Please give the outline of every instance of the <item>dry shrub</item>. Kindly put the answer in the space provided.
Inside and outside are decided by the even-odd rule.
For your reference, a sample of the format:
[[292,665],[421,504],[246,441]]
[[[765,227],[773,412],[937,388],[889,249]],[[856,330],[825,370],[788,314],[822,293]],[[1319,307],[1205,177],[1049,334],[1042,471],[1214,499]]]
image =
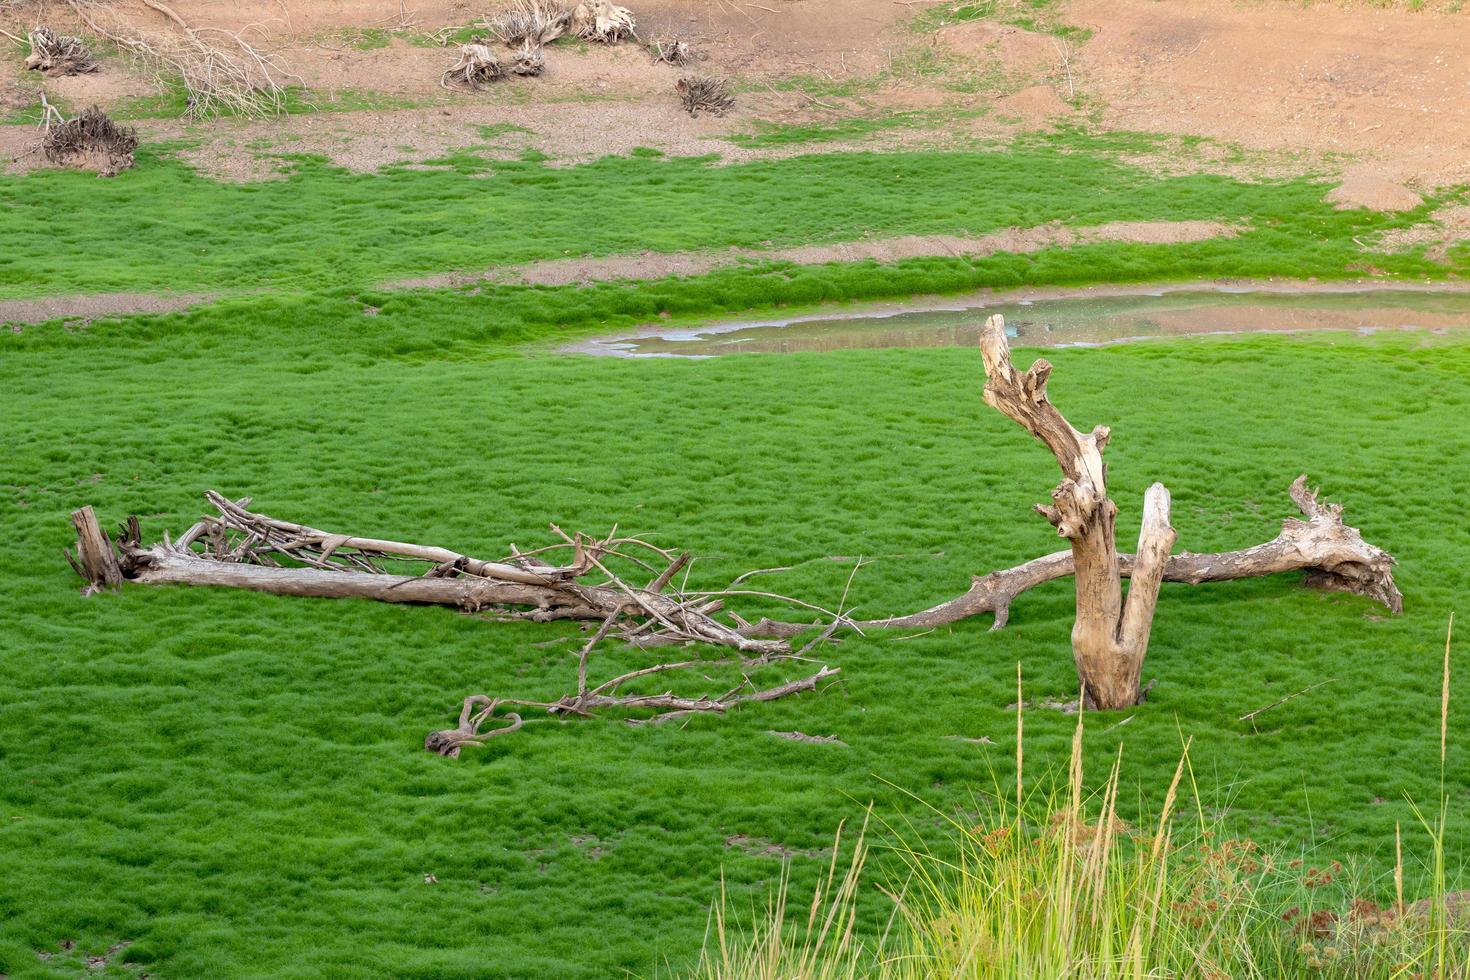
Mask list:
[[441,75],[441,85],[447,88],[453,82],[475,90],[480,90],[504,77],[507,71],[481,37],[472,42],[461,46],[459,60]]
[[693,116],[697,117],[701,111],[720,117],[733,108],[734,102],[727,79],[691,75],[681,78],[676,85],[682,106]]
[[613,44],[635,36],[636,20],[630,11],[607,0],[583,0],[569,13],[569,33],[577,37],[602,43]]
[[26,37],[32,51],[25,61],[26,69],[37,70],[48,75],[74,75],[95,72],[98,66],[86,44],[78,37],[61,34],[47,27],[38,26]]
[[485,20],[485,26],[495,38],[508,46],[527,45],[538,48],[560,37],[565,33],[570,15],[556,0],[513,0],[512,4],[501,13]]
[[139,144],[135,129],[119,126],[97,107],[93,106],[69,121],[49,128],[41,143],[42,150],[47,160],[58,165],[95,169],[101,177],[110,177],[134,166],[134,152]]

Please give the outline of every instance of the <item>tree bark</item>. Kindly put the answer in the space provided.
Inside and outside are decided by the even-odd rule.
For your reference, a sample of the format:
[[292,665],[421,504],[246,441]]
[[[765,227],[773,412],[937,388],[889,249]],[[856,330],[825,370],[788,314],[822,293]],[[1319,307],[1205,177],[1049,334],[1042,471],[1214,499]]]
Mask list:
[[1115,537],[1116,505],[1107,497],[1105,465],[1101,457],[1111,432],[1103,425],[1085,434],[1077,431],[1047,399],[1046,386],[1052,367],[1042,358],[1021,374],[1012,366],[1002,316],[988,318],[979,341],[986,377],[984,401],[1023,427],[1050,449],[1064,476],[1052,493],[1052,504],[1035,507],[1071,544],[1077,613],[1072,634],[1072,647],[1084,701],[1097,709],[1121,709],[1141,701],[1140,677],[1160,585],[1176,535],[1169,521],[1170,497],[1163,484],[1154,483],[1146,493],[1143,523],[1133,569],[1134,583],[1125,601]]

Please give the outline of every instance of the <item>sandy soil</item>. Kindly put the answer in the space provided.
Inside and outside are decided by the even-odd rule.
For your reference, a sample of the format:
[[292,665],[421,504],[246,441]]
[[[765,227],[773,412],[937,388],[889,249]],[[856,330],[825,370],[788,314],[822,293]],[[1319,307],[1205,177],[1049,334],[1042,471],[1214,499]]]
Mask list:
[[[653,65],[637,47],[557,46],[541,79],[516,81],[474,98],[448,95],[437,81],[452,52],[395,40],[387,47],[361,51],[345,32],[366,29],[428,32],[473,22],[494,4],[464,0],[176,0],[174,7],[191,23],[240,31],[282,58],[313,90],[373,92],[386,99],[446,104],[391,112],[343,113],[246,125],[224,121],[188,134],[203,140],[190,159],[212,172],[238,178],[271,176],[275,165],[255,160],[261,139],[289,142],[293,151],[322,152],[356,169],[431,156],[476,142],[475,126],[508,121],[537,131],[507,152],[529,145],[571,161],[643,145],[664,150],[742,156],[715,137],[749,129],[752,120],[807,121],[866,112],[940,105],[991,108],[990,119],[949,134],[886,133],[878,145],[905,145],[942,138],[1002,135],[1080,114],[1061,97],[1069,90],[1062,46],[1052,37],[984,20],[954,25],[924,36],[905,26],[923,4],[875,0],[648,0],[634,4],[645,36],[680,31],[707,57],[698,70],[744,80],[739,111],[728,119],[691,121],[672,108],[676,69]],[[1253,149],[1342,155],[1339,165],[1359,168],[1340,194],[1343,205],[1399,207],[1423,189],[1470,180],[1470,57],[1470,15],[1340,5],[1220,0],[1073,0],[1063,19],[1095,31],[1089,42],[1066,53],[1081,105],[1099,111],[1104,127],[1205,135]],[[99,74],[48,83],[72,105],[148,92],[150,82],[126,74],[121,59],[110,59]],[[41,19],[67,26],[70,14],[57,0],[29,0],[0,19],[13,32]],[[0,158],[27,167],[25,128],[0,127]],[[179,123],[144,121],[144,136],[173,137],[184,132]],[[135,0],[119,0],[139,24],[159,20]],[[921,55],[945,67],[936,73],[903,69]],[[809,82],[777,91],[769,82],[800,76]],[[24,100],[7,79],[0,100]],[[957,87],[959,77],[984,83]]]
[[1103,123],[1121,128],[1207,135],[1253,147],[1341,152],[1369,161],[1384,180],[1425,187],[1470,180],[1470,57],[1470,16],[1335,6],[1190,0],[1186,3],[1159,3],[1152,0],[1075,0],[1070,17],[1096,30],[1075,61],[1083,87],[1104,102]]

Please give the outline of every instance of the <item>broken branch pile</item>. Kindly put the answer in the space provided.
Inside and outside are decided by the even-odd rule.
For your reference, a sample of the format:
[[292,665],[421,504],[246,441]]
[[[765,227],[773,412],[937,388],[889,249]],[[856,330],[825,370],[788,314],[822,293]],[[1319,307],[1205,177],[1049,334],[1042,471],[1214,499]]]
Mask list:
[[110,5],[92,0],[64,0],[92,33],[109,41],[150,67],[161,83],[180,83],[187,94],[185,116],[194,119],[230,114],[251,117],[281,114],[287,103],[286,81],[297,78],[275,57],[246,40],[241,34],[220,28],[195,28],[161,0],[141,0],[145,6],[168,21],[168,29],[139,28]]

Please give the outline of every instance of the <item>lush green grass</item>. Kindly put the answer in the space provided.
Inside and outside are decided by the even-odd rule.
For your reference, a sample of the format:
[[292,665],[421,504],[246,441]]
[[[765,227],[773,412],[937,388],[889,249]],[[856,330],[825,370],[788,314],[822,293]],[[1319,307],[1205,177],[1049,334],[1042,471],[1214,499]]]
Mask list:
[[[822,694],[658,730],[532,719],[524,731],[454,763],[422,752],[424,732],[448,724],[465,693],[556,696],[571,676],[570,646],[534,646],[570,627],[494,624],[444,611],[180,589],[141,589],[83,600],[61,558],[70,507],[94,502],[109,521],[140,512],[150,535],[189,524],[205,486],[254,495],[263,509],[325,525],[442,542],[484,555],[546,542],[545,522],[598,531],[614,523],[702,553],[694,579],[717,584],[741,569],[793,564],[770,587],[835,603],[857,554],[876,559],[857,574],[851,598],[864,614],[906,610],[962,590],[971,573],[1055,549],[1055,535],[1028,510],[1055,478],[1043,450],[979,402],[979,360],[965,349],[869,352],[679,363],[523,357],[500,346],[509,338],[616,319],[694,286],[406,294],[369,318],[351,297],[238,300],[196,314],[5,335],[0,561],[0,882],[0,973],[62,975],[33,954],[69,937],[98,952],[121,938],[158,975],[604,975],[695,955],[722,869],[736,900],[766,893],[780,860],[725,843],[736,835],[818,853],[864,801],[937,831],[914,797],[943,810],[966,806],[989,768],[1008,772],[1015,661],[1038,696],[1071,692],[1069,585],[1060,582],[1025,595],[1000,634],[981,621],[915,638],[851,638],[827,654],[845,681]],[[1124,807],[1153,806],[1187,732],[1206,801],[1232,828],[1284,846],[1389,863],[1395,821],[1420,849],[1405,798],[1435,794],[1439,654],[1447,612],[1466,595],[1470,532],[1447,503],[1470,476],[1470,344],[1417,334],[1363,339],[1327,335],[1185,342],[1055,354],[1054,395],[1078,424],[1112,423],[1111,472],[1129,536],[1150,479],[1171,485],[1182,548],[1237,547],[1269,537],[1288,510],[1285,485],[1304,469],[1349,505],[1348,518],[1400,557],[1407,612],[1393,619],[1362,599],[1308,592],[1288,578],[1165,590],[1145,676],[1161,678],[1149,705],[1089,744],[1093,770],[1126,738]],[[1037,768],[1065,757],[1072,719],[1035,711],[1027,741]],[[1256,735],[1238,715],[1330,676],[1336,683],[1274,710]],[[768,736],[769,729],[839,735],[851,748],[795,744]],[[1451,750],[1451,798],[1470,792],[1462,752]],[[796,856],[798,887],[815,877],[821,860]],[[867,896],[863,928],[881,923],[882,902]],[[1451,841],[1470,829],[1462,809],[1451,813]],[[945,739],[991,737],[993,748]]]
[[[1086,149],[1086,138],[1070,132],[1049,141],[1029,141],[1005,152],[855,153],[822,155],[722,166],[703,158],[611,157],[577,167],[551,167],[534,160],[491,162],[465,153],[446,159],[442,172],[391,168],[375,174],[351,174],[309,157],[283,155],[292,172],[283,180],[246,184],[219,183],[145,151],[138,168],[105,182],[83,173],[48,171],[0,178],[0,297],[122,290],[361,286],[403,276],[571,255],[798,244],[917,233],[977,233],[1055,221],[1082,226],[1116,220],[1218,219],[1245,223],[1240,237],[1167,250],[1134,247],[1108,251],[1112,268],[1100,274],[1093,253],[1078,249],[1064,257],[1024,259],[1028,281],[1242,274],[1344,276],[1372,265],[1398,275],[1442,275],[1444,269],[1417,256],[1367,256],[1353,239],[1421,220],[1432,206],[1396,216],[1334,210],[1322,200],[1324,185],[1303,180],[1252,183],[1209,174],[1161,178]],[[951,290],[985,284],[984,264],[952,259],[930,263]],[[833,281],[824,294],[833,299],[853,287]]]
[[[831,604],[863,554],[851,597],[863,614],[908,610],[960,591],[972,573],[1057,548],[1051,529],[1026,509],[1054,480],[1045,452],[979,402],[979,361],[972,351],[920,350],[671,363],[527,356],[514,345],[754,307],[1028,284],[1265,275],[1343,277],[1365,261],[1394,276],[1444,276],[1420,254],[1374,256],[1352,240],[1423,218],[1332,211],[1319,183],[1156,177],[1116,162],[1141,136],[1097,142],[1071,131],[996,152],[813,156],[730,167],[640,154],[568,168],[452,157],[447,171],[352,175],[302,157],[287,181],[219,185],[155,156],[113,182],[57,171],[0,179],[0,297],[124,289],[263,289],[186,314],[34,327],[0,335],[6,418],[0,460],[0,974],[62,976],[77,964],[34,957],[68,938],[90,953],[133,939],[127,955],[158,975],[601,976],[695,957],[722,868],[736,901],[764,894],[780,872],[767,843],[818,853],[866,800],[943,838],[924,806],[965,808],[990,769],[1007,775],[1015,661],[1038,696],[1071,692],[1069,586],[1058,582],[1024,596],[1001,634],[979,621],[917,638],[851,637],[828,654],[845,681],[820,695],[659,730],[533,719],[524,731],[455,762],[422,753],[422,735],[449,723],[467,693],[552,698],[570,677],[570,627],[494,624],[448,612],[169,588],[82,599],[60,556],[70,508],[93,502],[109,522],[139,512],[150,535],[189,524],[205,487],[254,494],[261,508],[323,525],[441,542],[486,555],[547,542],[546,522],[597,531],[613,523],[701,553],[693,578],[716,585],[747,568],[795,565],[769,586]],[[1364,600],[1306,592],[1290,579],[1166,589],[1146,676],[1161,678],[1150,705],[1089,744],[1093,769],[1126,737],[1125,803],[1153,807],[1184,733],[1195,734],[1195,770],[1225,825],[1275,844],[1387,865],[1394,824],[1432,794],[1443,620],[1469,585],[1470,533],[1447,502],[1470,475],[1470,342],[1417,335],[1264,337],[1055,352],[1054,393],[1075,422],[1114,425],[1111,466],[1128,536],[1149,480],[1171,485],[1182,548],[1237,547],[1269,537],[1288,510],[1284,487],[1302,469],[1324,482],[1370,539],[1400,555],[1408,612],[1390,619]],[[576,254],[794,243],[1064,222],[1188,218],[1244,221],[1243,235],[1182,246],[1098,245],[1020,255],[817,266],[766,263],[655,283],[386,292],[370,285],[396,276]],[[1027,740],[1037,766],[1064,759],[1072,719],[1036,711]],[[1257,735],[1237,716],[1330,676],[1336,683],[1275,709]],[[794,744],[770,729],[837,735],[851,747]],[[1449,788],[1463,801],[1470,776],[1454,751]],[[796,886],[810,884],[822,862],[798,852]],[[863,929],[881,924],[882,901],[865,896]],[[1463,841],[1469,820],[1453,811],[1449,839]],[[638,658],[609,650],[604,669]]]

